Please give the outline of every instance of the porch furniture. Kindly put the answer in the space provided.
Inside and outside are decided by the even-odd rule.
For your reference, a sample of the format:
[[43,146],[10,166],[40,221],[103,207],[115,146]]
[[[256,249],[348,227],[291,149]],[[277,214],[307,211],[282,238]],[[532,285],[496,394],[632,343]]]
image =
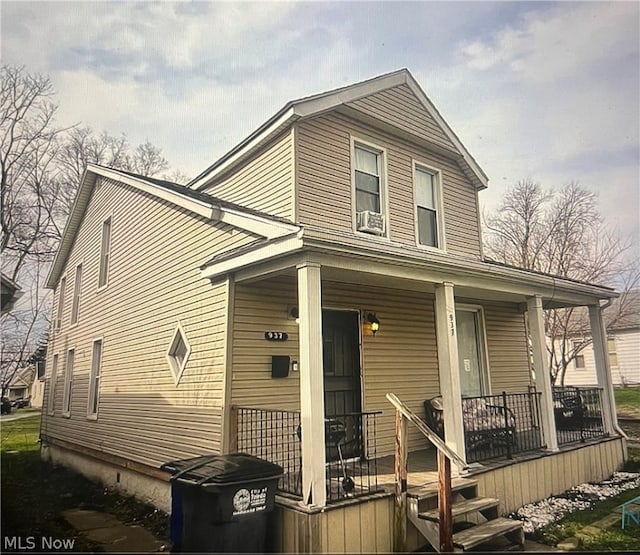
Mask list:
[[580,430],[583,426],[583,420],[586,412],[582,397],[579,389],[575,387],[566,386],[564,387],[554,387],[553,392],[554,414],[557,429],[562,430]]
[[[473,450],[494,443],[514,445],[516,420],[512,411],[506,407],[489,403],[481,397],[462,399],[463,422],[465,434],[466,449]],[[443,404],[441,395],[424,402],[427,424],[444,440]]]
[[632,499],[621,505],[622,513],[622,518],[621,525],[622,529],[625,529],[626,524],[632,522],[636,524],[636,525],[640,525],[640,496],[639,496]]

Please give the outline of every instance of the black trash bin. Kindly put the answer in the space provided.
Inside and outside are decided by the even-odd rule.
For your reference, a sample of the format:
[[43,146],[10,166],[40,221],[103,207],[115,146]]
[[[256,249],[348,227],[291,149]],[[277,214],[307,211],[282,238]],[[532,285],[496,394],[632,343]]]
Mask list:
[[172,497],[171,536],[174,552],[263,553],[267,551],[267,539],[269,516],[273,509],[278,480],[283,474],[283,467],[244,453],[203,456],[165,463],[161,468],[171,473]]

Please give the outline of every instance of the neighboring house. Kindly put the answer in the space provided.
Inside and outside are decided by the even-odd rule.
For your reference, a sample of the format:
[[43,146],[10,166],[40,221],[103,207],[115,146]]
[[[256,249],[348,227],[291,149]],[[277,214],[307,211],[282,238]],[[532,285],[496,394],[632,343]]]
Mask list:
[[33,381],[33,370],[30,368],[26,368],[19,372],[11,381],[7,389],[7,396],[11,402],[19,399],[24,399],[29,397],[31,388]]
[[0,273],[1,301],[1,313],[4,314],[11,311],[15,303],[24,293],[20,288],[17,283],[3,273]]
[[[607,323],[607,346],[613,383],[617,386],[634,385],[640,385],[640,290],[633,290],[628,292],[625,299],[621,297],[614,300],[611,306],[604,312],[605,322],[615,319],[611,324]],[[595,360],[593,346],[589,345],[579,353],[569,365],[566,372],[564,383],[569,385],[597,384]],[[622,315],[616,318],[621,300],[624,302]],[[578,342],[583,338],[579,337],[571,339]]]
[[32,368],[33,379],[30,391],[30,406],[34,408],[42,408],[43,404],[45,385],[46,363],[46,357],[47,349],[45,345],[39,347],[30,358],[29,362]]
[[[617,426],[599,302],[618,296],[609,288],[516,269],[483,260],[477,194],[487,186],[487,177],[406,69],[359,83],[290,103],[185,187],[91,164],[86,172],[47,283],[55,291],[41,435],[43,456],[170,509],[169,475],[159,469],[165,462],[204,454],[246,451],[281,464],[285,470],[276,509],[277,549],[287,551],[390,551],[393,546],[393,459],[396,437],[395,410],[385,396],[392,392],[422,417],[424,401],[440,394],[446,442],[463,460],[476,462],[466,492],[500,499],[499,514],[589,480],[602,480],[623,464],[625,442]],[[542,309],[565,306],[588,306],[595,337],[602,411],[594,413],[589,437],[556,429],[550,380],[543,372],[532,385],[528,328],[535,366],[543,367],[546,355]],[[431,444],[414,426],[408,426],[409,487],[438,479]],[[432,523],[417,518],[418,501],[409,504],[408,549],[438,538]],[[495,421],[490,405],[506,403],[512,418]]]

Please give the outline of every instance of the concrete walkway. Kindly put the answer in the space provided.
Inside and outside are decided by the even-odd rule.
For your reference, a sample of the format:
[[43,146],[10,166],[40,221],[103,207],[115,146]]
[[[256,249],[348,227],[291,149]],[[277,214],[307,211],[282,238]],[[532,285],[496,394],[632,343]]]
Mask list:
[[63,516],[73,527],[92,541],[100,544],[106,553],[150,553],[168,551],[168,546],[154,537],[149,531],[138,525],[125,525],[111,514],[89,510],[73,509],[62,512]]

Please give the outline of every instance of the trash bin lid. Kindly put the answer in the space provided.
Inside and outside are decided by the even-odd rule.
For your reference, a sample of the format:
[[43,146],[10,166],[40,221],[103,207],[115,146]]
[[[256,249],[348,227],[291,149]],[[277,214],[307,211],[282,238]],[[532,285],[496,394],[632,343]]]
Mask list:
[[278,477],[283,474],[283,468],[277,464],[243,453],[236,453],[225,455],[214,455],[202,456],[168,462],[162,465],[161,469],[173,474],[172,480],[179,480],[199,485],[214,484],[222,485],[268,478]]

